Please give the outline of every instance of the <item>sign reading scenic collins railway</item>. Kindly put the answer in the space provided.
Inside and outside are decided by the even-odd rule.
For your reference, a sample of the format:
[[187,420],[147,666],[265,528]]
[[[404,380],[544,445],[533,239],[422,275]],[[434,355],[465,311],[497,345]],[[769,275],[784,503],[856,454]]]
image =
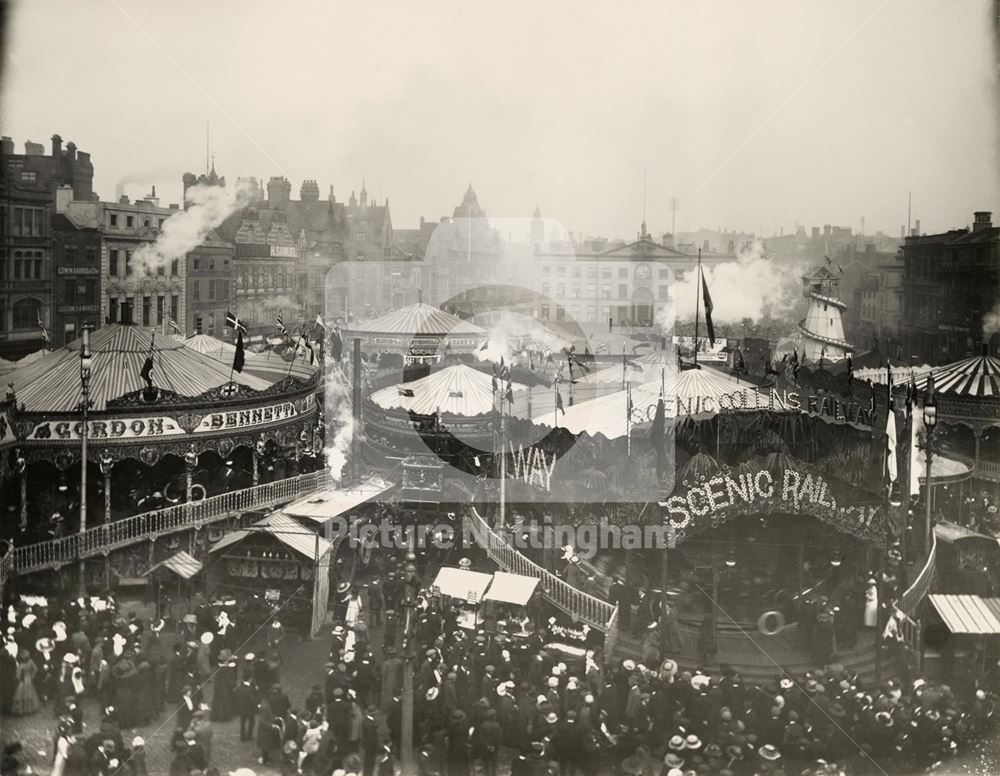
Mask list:
[[[311,394],[301,399],[253,408],[211,413],[201,416],[193,430],[194,434],[239,430],[291,419],[310,410],[314,405],[315,397]],[[181,435],[188,433],[175,418],[167,416],[131,417],[88,421],[88,439],[93,440],[124,440]],[[82,435],[82,421],[54,420],[37,423],[27,436],[27,441],[80,440]]]

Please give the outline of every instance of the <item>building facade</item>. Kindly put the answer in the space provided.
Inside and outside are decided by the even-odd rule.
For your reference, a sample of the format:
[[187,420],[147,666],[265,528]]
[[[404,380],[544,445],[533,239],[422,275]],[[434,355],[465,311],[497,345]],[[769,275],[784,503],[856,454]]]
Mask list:
[[916,363],[943,364],[980,354],[983,343],[988,343],[995,353],[997,344],[983,327],[998,302],[998,267],[1000,263],[1000,229],[992,224],[990,212],[980,211],[974,214],[972,229],[957,229],[938,234],[925,235],[917,234],[907,238],[902,248],[903,265],[902,292],[902,332],[904,340],[904,357]]
[[52,135],[51,155],[46,155],[44,146],[28,141],[23,154],[15,153],[14,143],[8,136],[0,139],[0,357],[18,358],[44,346],[42,327],[50,334],[60,324],[55,310],[52,219],[56,189],[64,185],[69,186],[77,198],[89,200],[94,197],[92,189],[93,167],[88,153],[79,152],[72,141],[63,149],[60,135]]
[[51,339],[53,347],[60,347],[73,341],[84,328],[94,329],[100,327],[101,297],[101,258],[103,239],[100,229],[93,226],[79,226],[61,212],[55,212],[51,221],[53,244],[53,309]]
[[227,312],[233,308],[234,297],[232,279],[235,265],[233,244],[225,242],[213,229],[206,237],[202,244],[187,254],[186,307],[183,321],[177,321],[186,334],[204,334],[224,340],[233,340],[233,332],[225,326]]

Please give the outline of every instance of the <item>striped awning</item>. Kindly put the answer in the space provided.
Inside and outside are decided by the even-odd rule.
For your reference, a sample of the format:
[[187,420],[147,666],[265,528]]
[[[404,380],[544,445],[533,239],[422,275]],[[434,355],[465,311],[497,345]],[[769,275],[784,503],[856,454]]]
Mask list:
[[[985,354],[977,357],[965,359],[933,370],[935,392],[938,394],[972,398],[1000,398],[1000,359]],[[926,386],[928,376],[924,375],[916,379],[918,389],[923,390]]]
[[949,630],[956,634],[975,634],[979,635],[1000,634],[1000,598],[985,598],[975,595],[945,595],[935,594],[928,597]]
[[[188,348],[170,337],[159,335],[153,330],[133,325],[111,324],[94,331],[89,339],[92,358],[90,393],[94,411],[105,411],[110,401],[146,388],[140,373],[148,356],[153,356],[152,382],[155,387],[192,399],[231,382],[256,390],[265,390],[273,382],[249,374],[231,373],[230,365]],[[47,353],[29,365],[5,374],[4,381],[13,384],[18,403],[29,412],[68,412],[76,410],[80,402],[80,339],[62,348]]]
[[147,574],[151,573],[157,569],[162,567],[168,569],[184,579],[189,579],[199,572],[203,567],[202,563],[185,551],[179,551],[174,555],[150,568]]
[[300,555],[312,559],[321,559],[329,552],[332,546],[331,542],[305,527],[293,518],[276,511],[245,529],[240,529],[227,534],[210,548],[209,553],[216,553],[241,541],[251,535],[265,534],[271,536]]
[[[436,413],[467,417],[477,416],[492,411],[494,404],[491,375],[465,365],[456,365],[440,370],[420,379],[387,387],[373,393],[370,400],[384,409],[401,409],[421,415],[432,415]],[[525,389],[523,384],[513,383],[513,391]],[[498,380],[498,390],[504,390],[506,386],[500,386]]]
[[486,331],[480,327],[449,314],[431,305],[424,303],[416,303],[369,321],[357,321],[352,324],[349,331],[345,331],[345,340],[356,334],[435,335],[485,335]]

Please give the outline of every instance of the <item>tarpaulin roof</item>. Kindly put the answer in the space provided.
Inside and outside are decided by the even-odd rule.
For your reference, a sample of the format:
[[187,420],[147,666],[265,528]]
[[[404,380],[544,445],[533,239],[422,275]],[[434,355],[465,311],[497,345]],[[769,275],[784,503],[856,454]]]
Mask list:
[[484,597],[487,600],[494,600],[517,605],[526,605],[540,580],[534,577],[512,574],[505,572],[495,572],[492,582]]
[[317,550],[320,559],[330,551],[332,545],[329,541],[303,526],[293,518],[280,512],[274,512],[246,529],[240,529],[227,534],[210,548],[209,552],[214,553],[239,542],[253,534],[265,534],[273,537],[299,554],[311,559],[316,558]]
[[334,518],[392,489],[394,484],[379,479],[364,482],[354,487],[346,489],[329,488],[309,495],[283,508],[283,512],[288,515],[320,522]]
[[[393,385],[375,392],[370,396],[373,402],[384,409],[398,408],[421,415],[432,415],[439,411],[443,414],[470,417],[490,412],[494,406],[494,398],[491,375],[465,365],[458,365],[446,368],[419,379],[410,382]],[[523,390],[525,386],[519,383],[513,383],[513,390]],[[506,389],[498,378],[498,391]]]
[[417,303],[392,312],[373,320],[353,322],[345,336],[349,337],[354,333],[414,335],[461,335],[476,334],[485,335],[487,331],[476,325],[465,321],[426,303]]
[[[662,381],[666,417],[675,417],[678,413],[678,408],[693,415],[711,415],[718,411],[718,397],[752,389],[751,384],[738,382],[715,370],[704,368],[665,373]],[[612,394],[566,407],[566,412],[558,418],[559,425],[574,433],[602,434],[610,440],[625,436],[627,427],[626,414],[628,391],[618,391]],[[632,425],[650,421],[649,408],[655,407],[661,394],[661,378],[657,378],[631,389],[633,409]],[[535,422],[552,425],[553,413],[548,411],[534,416]],[[711,411],[702,410],[701,404],[707,398],[714,398]],[[746,406],[754,406],[751,401]]]
[[[933,370],[935,391],[939,394],[975,398],[1000,398],[1000,359],[986,355],[965,359]],[[926,386],[928,376],[926,374],[916,379],[917,387],[922,391]]]
[[956,634],[1000,634],[1000,598],[985,598],[975,595],[951,595],[931,594],[929,599],[950,631]]
[[450,567],[441,567],[432,585],[440,590],[442,594],[455,598],[466,600],[473,599],[477,601],[481,600],[492,579],[490,574],[471,571]]
[[203,567],[202,563],[185,551],[180,551],[172,556],[150,568],[147,574],[149,574],[161,567],[166,568],[185,579],[189,579],[199,572]]

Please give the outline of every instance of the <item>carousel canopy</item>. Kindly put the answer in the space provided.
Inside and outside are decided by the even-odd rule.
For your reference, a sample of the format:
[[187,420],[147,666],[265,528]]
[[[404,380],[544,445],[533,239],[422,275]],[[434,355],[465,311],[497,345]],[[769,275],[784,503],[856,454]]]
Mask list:
[[460,335],[478,334],[485,335],[487,331],[476,325],[465,321],[426,303],[417,303],[368,321],[355,321],[344,336],[349,337],[355,333],[435,336],[436,335]]
[[184,551],[179,551],[174,555],[159,563],[150,568],[147,575],[162,567],[167,569],[185,579],[189,579],[201,571],[203,564],[188,553]]
[[[302,356],[290,362],[269,350],[263,353],[254,353],[245,348],[246,361],[243,370],[244,374],[262,378],[272,383],[277,382],[287,376],[293,376],[307,381],[316,372],[316,367],[310,366]],[[232,367],[236,346],[208,335],[195,335],[181,340],[184,346],[215,359],[226,367]]]
[[[688,414],[694,416],[714,414],[717,410],[719,397],[747,390],[753,386],[738,382],[713,369],[701,368],[665,374],[662,384],[666,417]],[[574,433],[602,434],[610,440],[626,435],[629,422],[627,418],[628,391],[625,390],[580,403],[566,408],[566,412],[558,418],[559,425]],[[633,411],[631,421],[632,426],[651,421],[655,407],[661,395],[661,380],[658,378],[631,389]],[[535,423],[551,425],[554,415],[550,411],[534,416]],[[713,399],[712,410],[702,410],[704,399]]]
[[[968,398],[1000,398],[1000,359],[987,355],[982,355],[977,357],[965,359],[933,370],[935,392],[943,395]],[[926,388],[928,375],[926,374],[916,379],[918,389],[922,390]]]
[[1000,634],[1000,598],[983,598],[977,595],[951,595],[931,594],[928,598],[941,617],[946,627],[954,634],[970,634],[985,635]]
[[276,512],[271,514],[247,528],[234,531],[226,535],[212,546],[208,552],[214,553],[238,543],[249,536],[262,534],[271,536],[300,555],[312,559],[321,558],[331,550],[332,543],[313,531],[303,526],[292,517],[280,512]]
[[[126,324],[112,324],[94,331],[89,339],[92,358],[90,393],[94,411],[105,411],[109,402],[147,387],[140,373],[148,356],[153,355],[152,383],[159,388],[191,399],[231,382],[256,390],[268,389],[272,382],[247,374],[233,373],[230,381],[230,368],[216,359],[195,351],[168,337],[156,336],[154,330]],[[6,374],[4,379],[14,385],[18,404],[24,404],[27,412],[73,412],[80,404],[80,339],[66,346],[46,354],[29,365]]]
[[285,514],[318,522],[323,522],[338,516],[391,490],[395,485],[378,479],[364,482],[352,488],[344,489],[329,488],[310,495],[287,506],[282,510]]
[[[421,415],[432,415],[439,411],[443,414],[470,417],[479,415],[492,411],[494,406],[492,376],[466,365],[458,365],[445,368],[420,379],[387,387],[371,394],[371,401],[384,409],[401,409]],[[513,383],[514,391],[525,389],[523,384]],[[498,385],[498,390],[504,389]]]

